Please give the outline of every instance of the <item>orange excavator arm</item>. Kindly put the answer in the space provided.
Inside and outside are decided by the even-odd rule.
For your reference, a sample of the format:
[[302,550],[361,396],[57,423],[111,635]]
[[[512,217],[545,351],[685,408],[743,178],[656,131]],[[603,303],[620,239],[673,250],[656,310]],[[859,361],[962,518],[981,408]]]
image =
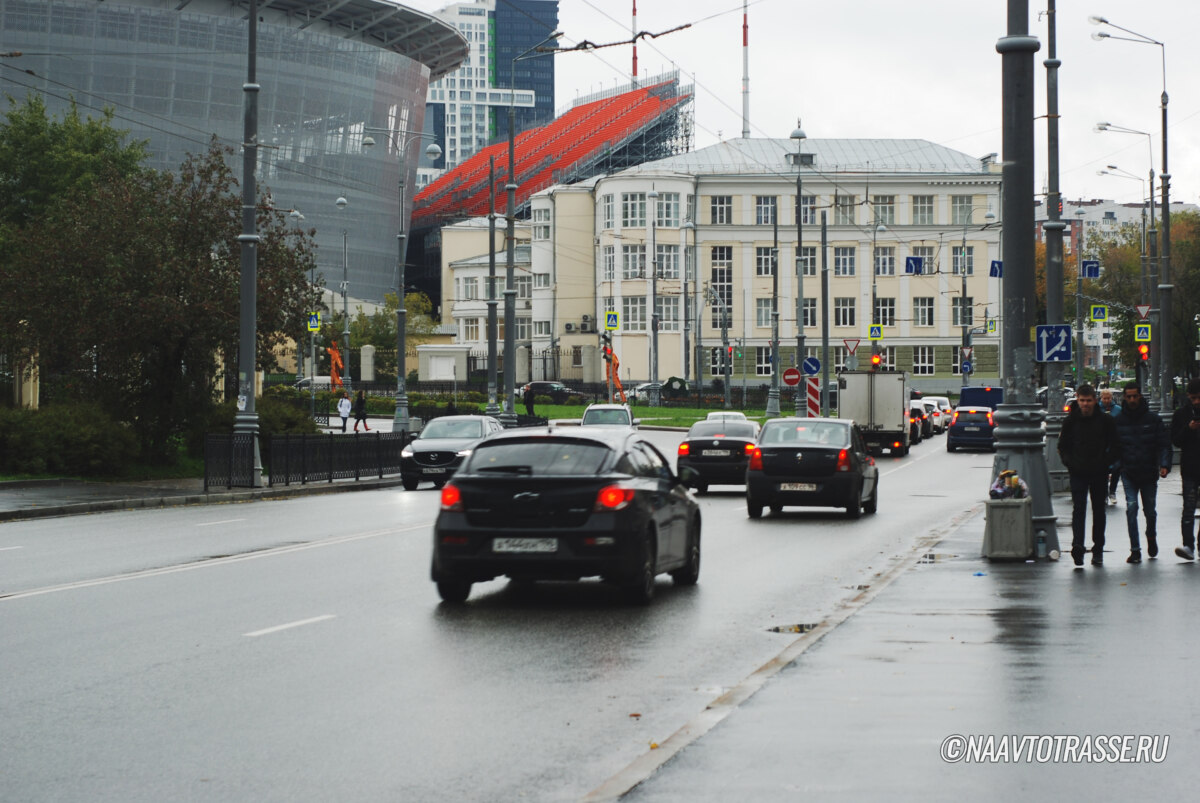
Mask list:
[[614,395],[619,395],[621,403],[626,403],[626,398],[619,377],[619,359],[614,351],[611,355],[611,359],[608,363],[608,368],[609,376],[616,391]]

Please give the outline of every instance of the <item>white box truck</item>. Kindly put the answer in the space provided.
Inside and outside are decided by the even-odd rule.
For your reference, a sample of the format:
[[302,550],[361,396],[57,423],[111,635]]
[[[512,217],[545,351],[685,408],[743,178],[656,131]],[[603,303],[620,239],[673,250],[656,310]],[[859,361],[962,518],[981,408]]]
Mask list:
[[841,418],[854,420],[859,426],[869,449],[877,454],[886,448],[892,454],[904,456],[908,453],[910,444],[909,391],[906,372],[880,371],[847,371],[839,374],[838,414]]

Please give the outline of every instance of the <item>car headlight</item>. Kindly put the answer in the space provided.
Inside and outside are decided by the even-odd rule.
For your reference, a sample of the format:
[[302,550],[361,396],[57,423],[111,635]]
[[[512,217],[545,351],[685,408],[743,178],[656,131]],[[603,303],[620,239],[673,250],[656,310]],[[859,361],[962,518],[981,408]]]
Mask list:
[[414,454],[412,448],[407,446],[402,449],[401,454],[401,458],[412,458]]
[[472,449],[465,449],[457,452],[457,456],[464,459],[472,453]]

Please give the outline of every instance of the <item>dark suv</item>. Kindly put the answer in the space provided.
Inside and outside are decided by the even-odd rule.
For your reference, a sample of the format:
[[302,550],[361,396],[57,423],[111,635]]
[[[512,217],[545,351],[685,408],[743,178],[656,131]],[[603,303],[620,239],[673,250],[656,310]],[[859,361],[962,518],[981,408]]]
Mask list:
[[947,431],[946,447],[948,452],[953,452],[960,448],[978,448],[995,451],[994,420],[992,409],[987,407],[968,407],[960,406],[955,409],[951,424]]
[[527,390],[532,389],[535,397],[540,396],[548,396],[556,404],[565,404],[572,397],[585,398],[586,394],[567,387],[560,382],[552,381],[533,381],[523,386],[516,391],[516,395],[522,400]]

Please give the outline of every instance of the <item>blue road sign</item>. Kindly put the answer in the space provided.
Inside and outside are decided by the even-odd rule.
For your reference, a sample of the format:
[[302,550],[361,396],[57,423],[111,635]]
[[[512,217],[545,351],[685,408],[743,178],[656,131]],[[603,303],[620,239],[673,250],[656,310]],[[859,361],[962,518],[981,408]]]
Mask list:
[[320,312],[313,312],[308,317],[308,323],[307,327],[309,332],[316,332],[320,330]]
[[1151,326],[1148,324],[1139,324],[1135,326],[1135,342],[1151,342]]
[[1100,260],[1081,260],[1081,274],[1082,278],[1089,278],[1094,279],[1100,276]]
[[963,374],[968,374],[972,373],[972,365],[970,361],[963,361],[961,366]]
[[1001,260],[991,260],[990,267],[989,276],[993,278],[1002,278],[1003,274],[1003,264]]
[[615,330],[619,328],[619,313],[612,311],[606,311],[605,330]]
[[821,366],[820,361],[815,357],[808,357],[803,361],[802,368],[804,373],[810,376],[814,376],[819,373]]
[[1036,327],[1035,352],[1035,362],[1072,362],[1072,331],[1070,325],[1062,324],[1055,325],[1040,325]]
[[923,274],[924,262],[924,257],[908,256],[905,260],[905,274]]
[[882,333],[882,325],[869,325],[869,339],[873,341],[881,340],[883,336]]
[[1090,309],[1091,315],[1091,320],[1097,322],[1103,322],[1108,320],[1108,309],[1107,305],[1091,305]]

